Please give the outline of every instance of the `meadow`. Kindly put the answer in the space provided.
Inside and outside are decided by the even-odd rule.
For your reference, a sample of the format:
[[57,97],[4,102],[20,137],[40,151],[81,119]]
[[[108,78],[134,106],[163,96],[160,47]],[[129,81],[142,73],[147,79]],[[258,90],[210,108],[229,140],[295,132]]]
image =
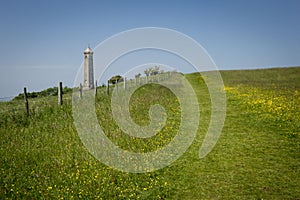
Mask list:
[[[197,135],[193,143],[181,157],[169,166],[153,172],[135,174],[118,171],[101,163],[92,156],[83,145],[75,129],[72,116],[71,93],[65,94],[63,106],[57,106],[57,96],[29,99],[30,109],[30,117],[26,116],[22,100],[15,100],[8,102],[0,102],[1,113],[0,120],[0,160],[0,199],[188,199],[300,199],[300,71],[299,67],[255,70],[221,71],[225,87],[227,99],[227,107],[225,123],[222,133],[214,149],[204,159],[198,159],[199,150],[208,127],[211,113],[209,93],[201,75],[197,73],[185,75],[193,87],[198,97],[201,117]],[[106,94],[105,88],[99,87],[95,106],[98,119],[106,134],[114,143],[124,149],[136,152],[146,152],[155,150],[167,144],[175,135],[180,124],[180,108],[176,96],[169,90],[157,84],[149,84],[137,90],[132,97],[130,105],[131,116],[135,122],[141,125],[146,125],[149,121],[148,111],[151,105],[158,103],[164,106],[168,116],[166,125],[156,136],[150,139],[136,139],[128,136],[121,131],[113,119],[110,106],[110,100],[111,96]]]

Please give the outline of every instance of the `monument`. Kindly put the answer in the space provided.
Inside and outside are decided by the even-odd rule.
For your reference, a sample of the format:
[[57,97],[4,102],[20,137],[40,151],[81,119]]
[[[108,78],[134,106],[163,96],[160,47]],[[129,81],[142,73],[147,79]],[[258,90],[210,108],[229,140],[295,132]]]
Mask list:
[[93,65],[93,52],[90,48],[89,45],[84,52],[84,80],[83,89],[86,90],[93,89],[94,87],[94,82]]

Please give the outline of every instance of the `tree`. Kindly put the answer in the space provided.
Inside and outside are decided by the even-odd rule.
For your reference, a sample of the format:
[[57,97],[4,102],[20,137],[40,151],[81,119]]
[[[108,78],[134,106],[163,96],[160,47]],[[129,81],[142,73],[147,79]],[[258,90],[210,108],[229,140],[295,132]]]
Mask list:
[[114,76],[113,77],[109,79],[109,83],[114,84],[116,84],[118,82],[122,82],[123,80],[122,76],[118,75]]
[[141,77],[141,74],[139,73],[135,75],[136,80],[137,79]]
[[151,71],[150,70],[152,69],[148,68],[150,69],[145,69],[144,72],[147,77],[150,75]]
[[154,67],[149,67],[149,68],[144,70],[145,75],[148,76],[150,75],[151,76],[155,75],[159,73],[159,68],[160,67],[156,66],[153,68]]
[[151,68],[151,75],[157,75],[159,72],[159,67],[157,66],[153,67],[155,68]]

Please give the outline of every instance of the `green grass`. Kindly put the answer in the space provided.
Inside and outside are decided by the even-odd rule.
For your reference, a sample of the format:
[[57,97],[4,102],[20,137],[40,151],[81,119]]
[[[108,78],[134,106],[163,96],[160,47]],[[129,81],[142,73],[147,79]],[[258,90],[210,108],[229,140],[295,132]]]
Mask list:
[[[210,116],[210,101],[206,86],[199,74],[191,74],[185,75],[193,86],[198,96],[201,113],[201,119],[196,139],[184,155],[170,166],[151,173],[134,174],[121,172],[113,169],[102,164],[92,157],[82,144],[73,124],[71,100],[66,100],[64,106],[58,107],[56,98],[39,98],[28,101],[31,106],[31,114],[28,119],[22,109],[23,101],[1,102],[0,133],[1,138],[0,165],[0,199],[77,199],[82,198],[101,199],[300,199],[300,153],[299,113],[300,97],[300,68],[291,68],[257,70],[227,71],[220,72],[224,80],[227,99],[227,113],[224,128],[218,143],[210,154],[202,159],[198,158],[199,149],[203,140],[208,127]],[[176,132],[180,123],[178,102],[176,98],[168,89],[152,83],[136,91],[131,100],[131,116],[136,123],[143,125],[149,123],[148,111],[151,104],[158,103],[163,104],[168,114],[168,121],[163,130],[153,138],[144,140],[140,139],[135,140],[121,132],[113,120],[110,108],[110,96],[106,95],[103,88],[98,92],[96,107],[98,119],[106,131],[106,135],[122,148],[138,152],[146,152],[158,149],[170,141]]]

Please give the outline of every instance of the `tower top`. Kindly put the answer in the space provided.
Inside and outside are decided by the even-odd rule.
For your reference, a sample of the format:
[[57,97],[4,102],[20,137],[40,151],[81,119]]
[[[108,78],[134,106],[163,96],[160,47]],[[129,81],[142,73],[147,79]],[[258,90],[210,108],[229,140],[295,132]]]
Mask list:
[[93,52],[89,46],[88,46],[84,52],[85,54],[88,53],[86,54],[90,53],[94,53]]
[[94,87],[94,83],[93,66],[93,52],[89,46],[88,46],[84,52],[84,84],[84,89],[93,89]]

